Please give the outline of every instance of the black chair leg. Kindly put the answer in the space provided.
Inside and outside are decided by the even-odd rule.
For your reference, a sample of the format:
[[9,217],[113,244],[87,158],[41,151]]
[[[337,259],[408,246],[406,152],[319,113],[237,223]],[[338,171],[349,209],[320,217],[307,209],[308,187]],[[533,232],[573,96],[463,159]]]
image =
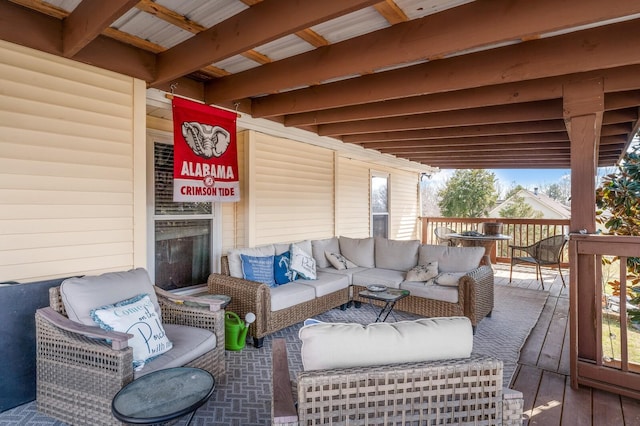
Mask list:
[[258,338],[254,337],[253,339],[254,347],[257,348],[262,348],[264,343],[264,337]]

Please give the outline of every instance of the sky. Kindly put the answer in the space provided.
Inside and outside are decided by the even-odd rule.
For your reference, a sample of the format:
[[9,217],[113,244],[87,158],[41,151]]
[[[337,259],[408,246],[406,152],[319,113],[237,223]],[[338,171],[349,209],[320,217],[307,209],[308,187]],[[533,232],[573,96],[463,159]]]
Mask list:
[[[490,169],[489,171],[495,174],[501,188],[505,191],[515,185],[519,184],[528,189],[532,190],[536,187],[541,188],[553,183],[557,183],[561,180],[563,176],[568,176],[570,173],[570,169]],[[431,181],[435,183],[445,183],[453,174],[455,170],[443,170],[433,175]]]

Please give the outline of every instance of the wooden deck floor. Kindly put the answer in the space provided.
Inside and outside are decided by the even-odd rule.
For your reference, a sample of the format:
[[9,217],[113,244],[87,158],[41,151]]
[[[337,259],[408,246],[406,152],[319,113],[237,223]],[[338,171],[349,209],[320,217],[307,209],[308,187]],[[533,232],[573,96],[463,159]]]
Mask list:
[[[566,425],[606,426],[633,425],[640,425],[640,401],[583,386],[578,390],[573,390],[570,385],[569,348],[569,308],[568,273],[563,270],[567,287],[563,288],[558,272],[549,275],[549,271],[545,271],[545,289],[549,290],[549,297],[538,322],[522,348],[518,367],[510,387],[522,392],[524,396],[525,425],[541,425],[545,426]],[[531,268],[521,267],[514,271],[513,282],[509,284],[509,266],[500,264],[495,266],[496,285],[516,285],[520,287],[542,290],[539,282],[535,280],[535,274]]]

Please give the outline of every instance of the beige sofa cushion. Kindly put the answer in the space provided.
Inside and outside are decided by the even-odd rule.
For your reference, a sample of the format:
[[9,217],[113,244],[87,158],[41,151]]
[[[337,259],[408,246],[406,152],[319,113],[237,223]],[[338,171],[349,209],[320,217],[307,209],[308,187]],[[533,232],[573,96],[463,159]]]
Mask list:
[[484,247],[454,247],[435,245],[425,245],[420,246],[418,264],[425,265],[431,262],[438,262],[439,272],[468,272],[477,268],[484,254]]
[[339,241],[337,237],[332,237],[332,238],[317,240],[311,240],[312,250],[312,254],[316,261],[316,266],[319,268],[326,268],[331,266],[331,265],[325,255],[325,251],[336,253],[340,253]]
[[418,259],[418,250],[421,242],[414,240],[408,240],[404,241],[398,240],[393,240],[377,237],[375,240],[375,268],[392,269],[402,271],[407,271],[417,265]]
[[425,282],[406,281],[400,284],[400,289],[409,291],[412,296],[452,303],[458,303],[458,286],[449,286],[437,285],[433,279]]
[[271,304],[271,311],[278,311],[314,299],[316,295],[314,287],[300,283],[307,281],[303,280],[297,280],[297,281],[275,287],[276,288],[270,288]]
[[375,267],[374,246],[374,238],[351,238],[339,236],[340,253],[352,262],[361,267],[373,268]]
[[392,323],[375,323],[364,326],[352,323],[319,323],[305,326],[300,329],[299,336],[302,342],[302,363],[305,371],[314,370],[437,360],[468,358],[471,354],[473,343],[473,334],[470,320],[465,317],[449,317],[447,318],[430,318]]
[[393,288],[399,288],[400,283],[405,280],[405,272],[389,269],[371,268],[369,269],[365,269],[352,275],[352,284],[362,286],[377,285],[381,285]]

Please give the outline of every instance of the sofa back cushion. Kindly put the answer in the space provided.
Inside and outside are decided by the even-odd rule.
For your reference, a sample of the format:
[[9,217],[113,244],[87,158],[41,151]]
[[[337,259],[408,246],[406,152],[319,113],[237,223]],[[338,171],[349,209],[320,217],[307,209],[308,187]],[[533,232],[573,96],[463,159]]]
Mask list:
[[484,247],[454,247],[435,245],[425,245],[420,246],[418,264],[425,265],[431,262],[438,262],[438,266],[439,272],[468,272],[477,268],[484,254]]
[[392,323],[377,323],[366,325],[351,323],[317,323],[304,326],[299,330],[299,336],[302,341],[302,363],[305,371],[336,368],[341,368],[450,359],[468,358],[471,354],[473,343],[473,334],[470,320],[465,317],[448,317],[444,318],[425,318],[413,321],[404,321]]
[[69,319],[86,325],[95,326],[96,324],[91,316],[91,310],[132,298],[140,294],[148,294],[158,316],[160,317],[161,313],[154,287],[146,270],[141,267],[133,270],[118,272],[111,272],[96,276],[87,276],[75,278],[69,278],[62,282],[60,288],[62,300]]
[[351,238],[340,236],[339,239],[340,253],[352,262],[359,266],[364,267],[371,268],[375,267],[374,244],[374,239],[370,237],[368,238]]
[[273,244],[251,248],[243,248],[230,250],[227,255],[230,275],[237,278],[243,278],[242,260],[240,255],[243,254],[256,257],[271,256],[275,256],[275,248]]
[[397,240],[392,240],[385,238],[375,237],[375,264],[376,268],[389,269],[401,271],[408,271],[417,265],[418,259],[418,250],[420,245],[420,241],[414,240],[403,241]]
[[332,266],[328,259],[327,259],[324,252],[336,253],[340,253],[339,241],[337,237],[332,237],[332,238],[317,240],[311,240],[312,248],[312,254],[316,262],[316,266],[319,268],[324,268]]

